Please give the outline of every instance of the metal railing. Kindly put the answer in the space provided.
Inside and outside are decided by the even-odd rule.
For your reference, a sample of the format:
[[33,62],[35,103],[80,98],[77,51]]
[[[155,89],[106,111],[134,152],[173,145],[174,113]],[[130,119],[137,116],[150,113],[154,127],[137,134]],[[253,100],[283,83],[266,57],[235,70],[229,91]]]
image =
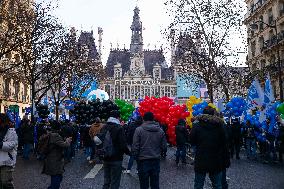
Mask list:
[[269,1],[270,0],[260,0],[252,6],[250,10],[249,8],[249,10],[245,15],[244,19],[246,19],[256,12],[256,11]]

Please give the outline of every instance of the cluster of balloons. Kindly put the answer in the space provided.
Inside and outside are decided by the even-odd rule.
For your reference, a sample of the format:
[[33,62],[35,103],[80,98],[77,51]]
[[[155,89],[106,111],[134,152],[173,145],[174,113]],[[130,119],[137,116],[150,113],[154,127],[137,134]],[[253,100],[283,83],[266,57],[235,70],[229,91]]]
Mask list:
[[177,124],[179,119],[185,119],[190,116],[190,111],[189,113],[186,109],[186,105],[175,105],[174,101],[171,99],[167,97],[155,98],[157,97],[146,97],[144,100],[139,103],[140,107],[139,107],[138,111],[142,116],[147,112],[151,112],[154,114],[155,120],[162,124],[167,126],[167,134],[169,138],[170,143],[175,145],[176,143],[175,127]]
[[117,99],[116,98],[115,103],[119,108],[120,114],[120,118],[124,121],[128,121],[132,114],[135,109],[133,105],[125,101],[120,99]]
[[87,101],[89,102],[81,101],[76,103],[73,110],[70,110],[70,113],[76,117],[76,122],[80,124],[92,124],[95,120],[96,117],[98,117],[103,120],[107,120],[108,119],[111,112],[114,111],[118,111],[119,109],[119,107],[110,100],[108,100],[101,102],[100,99],[95,99],[97,100]]
[[205,101],[202,102],[193,106],[193,114],[192,112],[193,116],[197,116],[203,113],[204,110],[208,105],[209,104]]
[[154,115],[156,120],[163,124],[167,123],[166,122],[166,119],[169,112],[169,108],[175,104],[173,100],[167,97],[155,98],[157,97],[151,97],[151,98],[146,96],[144,100],[139,103],[140,106],[138,112],[139,110],[140,115],[145,116],[143,115],[147,112],[152,112]]
[[185,119],[190,116],[190,111],[189,113],[186,109],[186,105],[175,105],[170,107],[168,113],[166,120],[166,125],[168,126],[167,133],[169,140],[170,143],[174,145],[176,145],[176,139],[175,128],[178,123],[178,120],[181,119]]
[[279,113],[281,118],[284,119],[284,103],[280,103],[282,104],[278,103],[276,109],[278,113]]
[[233,98],[227,103],[226,108],[230,114],[230,116],[234,116],[237,117],[242,116],[243,113],[246,109],[246,100],[245,102],[244,98],[240,97],[235,97]]
[[201,99],[194,96],[190,96],[189,98],[190,99],[186,101],[186,105],[187,109],[191,114],[186,119],[186,121],[190,128],[192,128],[192,121],[193,113],[192,115],[193,110],[193,106],[202,102],[202,100]]

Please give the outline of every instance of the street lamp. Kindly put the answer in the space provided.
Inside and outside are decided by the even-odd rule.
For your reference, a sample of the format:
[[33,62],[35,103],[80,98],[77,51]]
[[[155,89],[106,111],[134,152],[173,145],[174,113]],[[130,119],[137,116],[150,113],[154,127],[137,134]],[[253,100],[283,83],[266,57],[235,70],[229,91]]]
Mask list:
[[282,70],[280,58],[280,52],[278,47],[279,43],[278,38],[277,23],[276,20],[275,20],[273,25],[268,24],[260,20],[250,25],[250,29],[251,27],[252,31],[254,31],[258,30],[258,24],[255,23],[260,23],[264,24],[269,27],[275,29],[276,40],[277,50],[277,58],[278,62],[277,60],[278,72],[278,76],[280,92],[280,101],[283,102],[283,85],[282,74]]

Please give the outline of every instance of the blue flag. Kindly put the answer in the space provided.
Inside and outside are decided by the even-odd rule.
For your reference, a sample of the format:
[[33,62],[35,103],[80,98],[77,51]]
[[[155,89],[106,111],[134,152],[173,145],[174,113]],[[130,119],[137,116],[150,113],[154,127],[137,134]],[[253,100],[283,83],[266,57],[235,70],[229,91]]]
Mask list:
[[258,108],[260,109],[263,105],[264,94],[259,82],[257,79],[255,79],[250,87],[248,91],[247,102],[247,109],[249,110],[254,108]]
[[275,101],[273,88],[271,84],[271,81],[269,75],[268,76],[265,82],[264,95],[264,104],[269,105],[270,105]]

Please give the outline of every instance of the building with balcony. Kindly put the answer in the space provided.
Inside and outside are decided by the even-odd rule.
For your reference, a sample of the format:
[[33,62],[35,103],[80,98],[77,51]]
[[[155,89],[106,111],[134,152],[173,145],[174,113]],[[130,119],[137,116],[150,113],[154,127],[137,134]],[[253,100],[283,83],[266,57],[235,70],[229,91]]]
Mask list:
[[[2,71],[0,75],[0,112],[2,113],[10,109],[19,113],[21,118],[25,112],[25,108],[30,107],[31,103],[30,96],[30,87],[28,83],[24,78],[24,73],[17,67],[13,67],[5,72]],[[10,31],[11,27],[17,26],[16,16],[19,10],[30,10],[30,4],[34,1],[20,1],[18,0],[14,1],[4,0],[0,2],[0,45],[0,65],[1,71],[9,65],[15,65],[19,62],[21,57],[13,50],[17,48],[16,43],[12,43],[13,39],[9,38],[8,32]],[[16,36],[20,38],[22,36]],[[10,43],[5,42],[9,41]],[[11,33],[11,37],[13,36]]]
[[279,69],[281,67],[283,75],[284,45],[284,0],[246,0],[247,8],[247,13],[245,16],[244,23],[247,27],[248,36],[247,41],[248,45],[248,49],[247,64],[249,67],[252,75],[256,76],[263,81],[264,77],[269,74],[272,80],[272,84],[275,91],[275,95],[279,98],[280,91],[279,80]]

